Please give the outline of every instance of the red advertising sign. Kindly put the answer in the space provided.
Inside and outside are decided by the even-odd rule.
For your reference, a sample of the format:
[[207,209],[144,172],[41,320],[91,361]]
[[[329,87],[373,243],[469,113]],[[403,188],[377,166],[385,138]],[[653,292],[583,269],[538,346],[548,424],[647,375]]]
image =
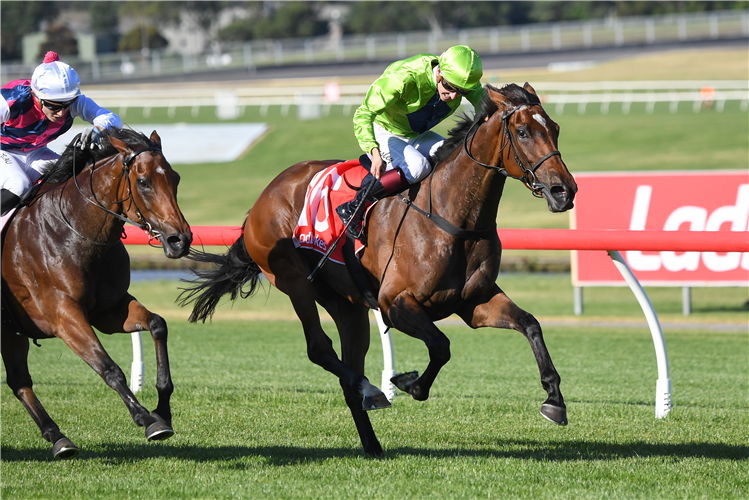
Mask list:
[[[694,231],[696,238],[708,238],[711,231],[743,231],[749,240],[749,171],[664,171],[659,172],[605,173],[576,173],[575,178],[579,188],[571,216],[571,228],[576,229],[606,229],[680,231]],[[729,252],[681,252],[665,251],[657,252],[627,251],[622,254],[642,285],[662,286],[749,286],[749,253]],[[625,285],[621,276],[605,252],[585,251],[572,251],[572,277],[574,286],[616,286]]]

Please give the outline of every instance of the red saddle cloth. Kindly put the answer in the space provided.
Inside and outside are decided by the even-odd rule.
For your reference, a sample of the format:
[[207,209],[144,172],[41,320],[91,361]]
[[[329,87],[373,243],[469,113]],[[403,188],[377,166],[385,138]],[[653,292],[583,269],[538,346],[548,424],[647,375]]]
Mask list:
[[[336,239],[344,231],[344,226],[335,210],[340,205],[353,199],[362,180],[369,171],[360,165],[359,160],[351,160],[333,165],[315,175],[311,181],[305,196],[304,206],[292,239],[297,247],[311,249],[324,254]],[[338,245],[331,255],[330,260],[344,265],[342,250],[344,241],[340,241]],[[365,247],[356,239],[354,252],[358,255]],[[368,215],[370,206],[366,209]],[[365,215],[365,224],[367,219]]]

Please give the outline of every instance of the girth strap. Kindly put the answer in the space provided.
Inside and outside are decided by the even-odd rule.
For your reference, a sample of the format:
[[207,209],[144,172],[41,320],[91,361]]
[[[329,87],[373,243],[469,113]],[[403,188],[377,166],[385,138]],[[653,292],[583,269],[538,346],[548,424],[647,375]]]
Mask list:
[[427,212],[421,209],[410,200],[405,197],[401,194],[397,196],[409,206],[432,221],[439,228],[452,236],[468,240],[473,240],[490,239],[493,235],[497,235],[496,227],[480,230],[469,230],[457,227],[436,213]]

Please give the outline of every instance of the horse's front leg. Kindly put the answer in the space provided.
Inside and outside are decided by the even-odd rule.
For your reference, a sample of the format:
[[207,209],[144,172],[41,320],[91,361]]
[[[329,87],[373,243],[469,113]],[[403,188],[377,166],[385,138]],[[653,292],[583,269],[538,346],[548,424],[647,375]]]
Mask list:
[[[157,414],[152,414],[140,404],[128,386],[126,378],[122,370],[111,358],[103,347],[86,317],[75,302],[71,300],[61,300],[56,313],[56,319],[50,323],[57,325],[54,332],[57,337],[61,339],[103,379],[107,385],[117,392],[127,407],[134,422],[139,426],[145,427],[145,434],[148,440],[159,440],[171,437],[174,433],[170,426]],[[94,325],[106,333],[106,323],[98,323]]]
[[554,366],[544,341],[542,331],[539,323],[533,315],[518,307],[496,284],[485,299],[474,304],[469,304],[457,312],[465,322],[473,328],[486,327],[491,327],[517,330],[525,335],[530,344],[537,362],[541,378],[542,387],[546,390],[548,396],[541,409],[541,414],[550,421],[562,425],[567,425],[566,406],[560,390],[561,379]]
[[112,308],[97,315],[93,323],[101,331],[105,333],[116,333],[121,332],[130,333],[148,330],[151,334],[155,346],[157,370],[157,378],[156,385],[158,396],[158,405],[153,412],[162,418],[170,427],[172,418],[170,404],[170,399],[174,389],[170,369],[167,344],[168,330],[166,321],[160,316],[148,310],[131,295],[127,294]]
[[393,301],[390,307],[384,312],[394,327],[408,335],[422,340],[428,348],[430,360],[423,374],[414,381],[415,373],[405,373],[392,378],[392,382],[400,389],[412,395],[414,399],[422,401],[428,399],[430,390],[440,370],[450,359],[450,340],[434,324],[417,300],[409,294],[401,293]]

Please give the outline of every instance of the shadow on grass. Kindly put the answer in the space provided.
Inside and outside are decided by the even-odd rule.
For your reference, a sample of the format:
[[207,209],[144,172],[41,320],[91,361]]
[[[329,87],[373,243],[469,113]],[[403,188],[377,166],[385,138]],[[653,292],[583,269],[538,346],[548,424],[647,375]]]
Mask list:
[[[462,457],[498,459],[505,458],[524,460],[561,462],[618,460],[635,457],[639,458],[660,457],[671,459],[683,459],[692,458],[741,461],[749,459],[749,446],[699,442],[674,444],[657,444],[642,442],[621,443],[615,444],[597,441],[553,442],[543,442],[531,440],[515,440],[496,443],[483,449],[440,449],[405,447],[385,450],[384,460],[406,456],[437,459],[449,459]],[[240,460],[248,458],[262,458],[270,465],[283,466],[345,458],[366,457],[361,449],[341,448],[308,448],[284,446],[251,447],[235,446],[221,446],[217,447],[154,445],[145,444],[127,445],[106,444],[93,451],[83,449],[76,461],[99,460],[112,465],[158,458],[163,458],[197,462],[225,462],[227,468],[240,469],[249,466]],[[51,449],[2,447],[1,454],[3,462],[52,462]]]

